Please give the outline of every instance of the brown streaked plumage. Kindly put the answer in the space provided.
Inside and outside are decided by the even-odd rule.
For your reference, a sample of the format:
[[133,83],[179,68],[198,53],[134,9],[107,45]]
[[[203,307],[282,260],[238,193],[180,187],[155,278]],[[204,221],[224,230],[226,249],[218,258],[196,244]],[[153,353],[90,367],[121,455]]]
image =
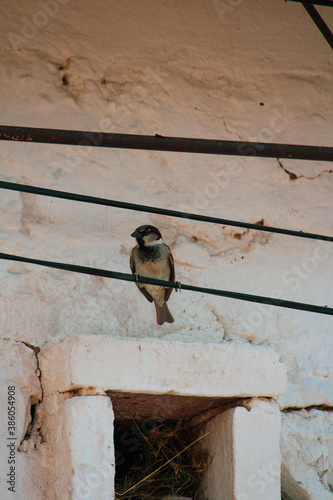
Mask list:
[[[175,280],[174,261],[169,247],[164,243],[160,232],[156,227],[148,225],[139,226],[130,236],[136,238],[137,244],[132,250],[130,258],[130,265],[133,275],[149,277],[174,282]],[[166,303],[171,295],[173,289],[151,285],[137,283],[137,287],[149,302],[154,302],[156,311],[156,320],[158,325],[162,325],[164,322],[173,323],[174,319],[170,312]]]

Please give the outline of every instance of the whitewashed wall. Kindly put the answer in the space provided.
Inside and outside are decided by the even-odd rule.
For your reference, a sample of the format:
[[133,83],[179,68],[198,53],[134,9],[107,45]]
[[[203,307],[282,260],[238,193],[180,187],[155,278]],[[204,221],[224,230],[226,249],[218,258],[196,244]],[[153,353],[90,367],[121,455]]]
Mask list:
[[[174,136],[251,140],[320,145],[331,145],[333,128],[332,51],[301,5],[281,0],[137,1],[114,2],[61,0],[13,2],[3,0],[0,5],[0,110],[1,124]],[[294,438],[282,440],[289,473],[285,475],[284,490],[295,498],[301,498],[296,465],[304,459],[303,477],[313,459],[316,463],[316,491],[329,491],[333,472],[327,472],[332,461],[332,443],[325,435],[333,399],[332,369],[333,349],[332,337],[333,323],[331,317],[258,305],[186,292],[171,295],[170,308],[177,321],[173,325],[155,326],[153,309],[132,284],[0,261],[1,289],[1,336],[41,347],[66,335],[87,332],[126,336],[208,341],[240,341],[275,346],[290,373],[287,394],[279,400],[282,408],[300,408],[324,405],[323,419],[293,412],[286,413],[284,431],[290,434],[295,418],[304,440],[308,433],[317,433],[323,444],[319,451],[297,452]],[[133,241],[129,234],[139,225],[149,222],[159,227],[175,255],[177,279],[187,283],[333,306],[332,266],[333,244],[204,224],[10,192],[0,191],[1,251],[9,253],[128,272],[128,258]],[[333,235],[332,199],[333,177],[330,163],[118,150],[2,142],[0,146],[1,180],[15,182],[253,222],[263,220],[268,225]],[[333,9],[317,7],[332,27]],[[324,458],[319,466],[316,461],[317,453]],[[323,498],[311,492],[309,498]]]

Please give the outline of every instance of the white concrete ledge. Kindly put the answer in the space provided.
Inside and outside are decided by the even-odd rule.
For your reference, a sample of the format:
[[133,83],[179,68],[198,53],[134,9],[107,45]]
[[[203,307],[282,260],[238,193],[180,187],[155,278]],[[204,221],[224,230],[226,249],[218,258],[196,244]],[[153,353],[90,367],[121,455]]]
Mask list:
[[49,344],[39,353],[40,365],[43,377],[44,394],[51,394],[58,391],[64,392],[87,387],[98,387],[106,391],[110,391],[152,394],[168,394],[184,396],[228,398],[262,396],[274,398],[284,393],[286,388],[286,375],[284,366],[280,363],[278,353],[269,348],[229,342],[218,344],[188,343],[150,339],[128,339],[97,335],[81,335],[66,338],[57,343]]

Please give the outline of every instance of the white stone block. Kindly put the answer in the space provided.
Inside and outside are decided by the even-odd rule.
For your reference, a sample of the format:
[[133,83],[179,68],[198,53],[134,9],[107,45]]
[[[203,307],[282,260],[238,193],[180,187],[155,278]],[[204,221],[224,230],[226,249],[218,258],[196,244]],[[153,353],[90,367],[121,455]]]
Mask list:
[[49,344],[39,353],[40,366],[44,377],[43,382],[44,394],[50,394],[57,391],[63,392],[83,387],[100,387],[107,391],[112,391],[155,394],[169,394],[187,396],[221,397],[225,398],[232,397],[263,396],[276,397],[284,392],[286,387],[286,376],[284,367],[279,361],[279,354],[269,348],[229,342],[219,344],[189,343],[151,339],[128,339],[97,335],[70,336],[57,343]]
[[54,406],[55,411],[45,402],[44,412],[46,416],[43,431],[50,446],[51,459],[49,485],[50,483],[49,499],[74,500],[112,500],[114,496],[114,481],[115,467],[113,437],[113,421],[114,417],[110,400],[107,396],[81,396],[63,400]]
[[262,400],[252,400],[251,407],[247,408],[238,406],[218,415],[207,424],[205,431],[210,433],[203,439],[203,447],[208,451],[212,459],[205,476],[203,497],[212,500],[280,500],[280,453],[279,446],[280,424],[280,414],[278,406],[274,403]]

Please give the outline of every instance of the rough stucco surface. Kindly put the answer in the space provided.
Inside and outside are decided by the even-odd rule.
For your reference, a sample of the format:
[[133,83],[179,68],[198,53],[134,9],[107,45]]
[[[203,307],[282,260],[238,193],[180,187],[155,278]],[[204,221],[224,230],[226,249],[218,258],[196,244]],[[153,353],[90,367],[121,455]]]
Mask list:
[[[72,2],[62,2],[56,15],[19,44],[15,37],[28,32],[28,23],[41,8],[31,1],[19,7],[5,1],[1,5],[1,17],[7,28],[1,32],[1,115],[7,124],[228,139],[239,139],[329,145],[332,137],[332,53],[299,4],[248,0],[224,12],[222,2],[176,2],[170,0],[157,8],[154,3],[109,3],[84,1],[79,8]],[[2,279],[6,286],[2,289],[1,310],[3,335],[41,345],[72,333],[91,332],[140,337],[152,336],[172,339],[216,341],[237,336],[258,343],[274,344],[280,350],[290,373],[288,391],[282,402],[284,406],[332,403],[331,364],[332,354],[332,318],[186,292],[172,295],[169,303],[177,323],[157,328],[151,306],[131,284],[15,263],[1,262]],[[36,257],[127,271],[129,252],[134,242],[129,235],[139,224],[150,222],[157,225],[172,248],[179,281],[326,305],[333,304],[332,286],[329,281],[333,250],[330,244],[186,221],[17,193],[1,191],[3,251]],[[302,177],[293,181],[274,159],[262,159],[10,143],[1,143],[1,179],[93,195],[205,213],[237,220],[258,221],[263,218],[266,224],[332,235],[331,198],[333,177],[327,163],[283,160],[285,167]],[[333,13],[328,9],[321,9],[329,20]]]
[[[26,434],[27,428],[31,420],[30,408],[42,399],[42,393],[36,355],[33,350],[29,348],[21,342],[16,342],[7,338],[6,340],[0,340],[0,368],[1,390],[1,398],[3,406],[3,410],[7,409],[6,399],[9,386],[14,386],[15,390],[16,405],[17,414],[15,419],[16,423],[16,437],[20,443]],[[1,435],[5,434],[7,429],[6,420],[2,419],[1,424]]]
[[[45,492],[43,490],[44,478],[44,450],[27,448],[24,441],[31,419],[31,405],[36,405],[42,398],[42,393],[36,355],[33,350],[22,343],[8,339],[0,341],[0,444],[1,448],[0,459],[0,485],[1,497],[5,500],[15,497],[25,500],[43,500]],[[8,429],[8,408],[15,407],[15,428],[14,435],[16,439],[12,441]],[[11,479],[6,475],[10,472],[10,466],[15,467],[15,492],[7,490],[12,484],[6,482]],[[15,399],[14,405],[8,405],[8,387],[15,387],[14,395]],[[7,447],[12,445],[13,441],[16,450]],[[14,451],[11,455],[9,450]]]
[[[274,0],[166,2],[100,2],[56,0],[52,3],[28,1],[21,4],[3,0],[0,6],[1,31],[0,36],[0,115],[4,124],[118,132],[331,145],[333,104],[332,51],[299,3]],[[155,326],[152,307],[137,291],[135,285],[16,263],[0,262],[1,292],[1,336],[41,346],[68,335],[86,333],[210,342],[234,339],[275,346],[288,370],[288,389],[280,401],[282,408],[333,404],[332,363],[333,356],[332,317],[263,306],[187,292],[171,295],[170,308],[177,321],[173,325]],[[129,236],[135,227],[147,222],[157,225],[174,253],[178,280],[199,285],[281,297],[297,301],[333,306],[332,267],[333,248],[331,244],[198,223],[3,191],[0,195],[2,252],[18,254],[128,272],[128,257],[133,241]],[[115,199],[179,209],[252,222],[264,219],[265,224],[333,235],[332,198],[333,176],[328,163],[269,159],[247,158],[11,143],[2,142],[0,149],[1,179]],[[333,9],[317,7],[329,25],[333,26]]]
[[284,490],[292,499],[299,500],[328,500],[332,498],[333,490],[333,412],[313,410],[293,411],[287,414],[282,414],[282,423],[284,430],[282,437],[282,485]]

